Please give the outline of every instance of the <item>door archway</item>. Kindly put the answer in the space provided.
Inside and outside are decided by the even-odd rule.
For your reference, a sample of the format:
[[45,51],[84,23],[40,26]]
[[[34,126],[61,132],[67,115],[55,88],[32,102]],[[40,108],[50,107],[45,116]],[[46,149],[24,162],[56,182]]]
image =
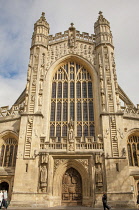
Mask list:
[[6,182],[1,182],[0,185],[0,190],[6,190],[8,193],[9,188],[9,184]]
[[82,181],[81,176],[77,170],[71,167],[72,168],[67,169],[64,175],[63,174],[62,183],[62,205],[69,206],[83,205],[82,204]]

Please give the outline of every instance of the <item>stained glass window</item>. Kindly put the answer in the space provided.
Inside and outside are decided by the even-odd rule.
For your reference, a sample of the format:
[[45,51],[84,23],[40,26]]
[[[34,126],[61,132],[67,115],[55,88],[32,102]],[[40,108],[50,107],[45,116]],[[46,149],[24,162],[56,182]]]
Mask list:
[[52,98],[56,98],[56,83],[54,81],[52,84]]
[[83,119],[84,121],[88,121],[88,115],[87,102],[83,102]]
[[54,133],[55,129],[54,125],[51,125],[50,128],[50,137],[54,137]]
[[84,125],[84,131],[83,132],[84,136],[88,136],[88,126],[86,125]]
[[67,126],[65,124],[62,129],[62,136],[65,137],[67,136]]
[[5,140],[4,143],[1,148],[1,155],[0,162],[0,166],[7,167],[15,167],[17,152],[17,142],[16,140],[12,138],[9,138]]
[[74,119],[74,103],[72,101],[70,104],[70,116],[73,121]]
[[78,102],[77,105],[77,121],[81,121],[82,119],[82,115],[81,106],[81,102]]
[[88,82],[88,97],[91,98],[92,98],[93,94],[92,93],[92,83],[90,82]]
[[133,166],[133,163],[131,149],[131,145],[129,143],[128,145],[127,148],[128,146],[128,151],[129,161],[129,165],[132,166]]
[[70,97],[73,98],[74,98],[74,83],[72,81],[70,84]]
[[56,130],[56,136],[59,137],[61,136],[61,129],[60,125],[57,125]]
[[[56,72],[53,78],[52,83],[52,97],[51,106],[50,129],[50,136],[56,135],[59,139],[63,136],[67,136],[68,132],[68,124],[71,119],[76,122],[74,129],[76,130],[75,136],[79,137],[84,136],[94,136],[95,134],[94,118],[93,91],[93,85],[91,76],[87,70],[79,63],[73,61],[69,61],[66,63],[61,65],[59,69]],[[58,121],[61,124],[57,124]],[[56,134],[53,132],[56,131]]]
[[130,136],[128,140],[127,148],[128,152],[129,165],[132,166],[139,166],[139,164],[138,160],[137,155],[139,152],[139,136],[133,135],[134,136]]
[[89,120],[92,121],[94,120],[93,105],[93,102],[91,101],[89,101]]
[[81,98],[81,83],[79,82],[77,82],[77,90],[76,88],[77,92],[77,98]]
[[83,98],[87,98],[87,89],[86,82],[83,82],[82,85],[82,92]]
[[81,137],[82,135],[82,127],[83,126],[79,125],[77,127],[77,136]]
[[63,98],[68,98],[68,84],[69,83],[65,82],[63,84]]
[[137,156],[136,151],[136,145],[134,144],[132,144],[132,149],[133,153],[134,161],[135,166],[138,166]]
[[56,103],[52,102],[51,107],[51,121],[55,121],[55,104]]
[[58,97],[57,95],[58,98],[62,98],[62,83],[60,81],[58,84]]
[[57,121],[61,121],[61,102],[58,102],[57,105]]
[[63,105],[63,121],[67,121],[67,114],[68,112],[67,113],[68,109],[67,111],[68,105],[67,107],[67,102],[64,102]]

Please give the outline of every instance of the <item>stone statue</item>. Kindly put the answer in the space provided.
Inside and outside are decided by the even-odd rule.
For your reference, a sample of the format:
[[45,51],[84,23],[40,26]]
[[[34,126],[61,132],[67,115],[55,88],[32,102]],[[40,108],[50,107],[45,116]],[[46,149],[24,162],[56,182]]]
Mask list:
[[125,157],[126,155],[126,149],[124,147],[122,150],[122,157]]
[[48,154],[45,153],[41,155],[41,163],[48,163],[48,156],[49,158]]
[[68,137],[69,141],[72,141],[74,138],[73,131],[74,133],[74,125],[72,119],[71,119],[68,125],[69,127],[69,133]]
[[96,154],[95,157],[95,163],[102,163],[102,154]]
[[75,42],[74,44],[75,41],[72,33],[71,36],[69,38],[69,45],[70,47],[74,47],[74,46]]
[[41,106],[42,104],[42,95],[39,95],[38,98],[38,105]]
[[102,183],[102,174],[101,165],[99,163],[96,167],[96,183]]
[[43,88],[43,81],[41,80],[40,79],[39,84],[40,90],[44,89]]
[[46,165],[42,165],[40,171],[40,181],[43,182],[47,182],[47,166]]
[[31,68],[29,66],[27,74],[27,79],[29,82],[31,73]]
[[44,68],[42,66],[40,69],[40,76],[43,76],[44,74]]

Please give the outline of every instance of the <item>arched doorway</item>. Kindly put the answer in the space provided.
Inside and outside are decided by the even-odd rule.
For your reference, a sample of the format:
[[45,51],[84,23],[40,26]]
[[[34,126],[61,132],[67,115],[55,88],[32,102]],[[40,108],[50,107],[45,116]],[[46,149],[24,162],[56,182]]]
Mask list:
[[75,169],[71,167],[72,168],[67,169],[64,175],[63,174],[62,183],[62,205],[71,206],[81,205],[82,203],[82,180],[80,175],[78,171]]
[[9,184],[7,182],[4,182],[0,183],[0,190],[6,190],[8,193],[9,188]]

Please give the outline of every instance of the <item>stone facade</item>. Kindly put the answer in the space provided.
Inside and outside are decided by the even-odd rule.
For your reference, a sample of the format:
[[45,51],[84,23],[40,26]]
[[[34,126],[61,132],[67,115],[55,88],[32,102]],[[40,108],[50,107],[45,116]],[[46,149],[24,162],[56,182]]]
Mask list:
[[75,29],[73,22],[68,30],[63,33],[57,33],[55,36],[49,35],[49,26],[43,13],[39,20],[35,23],[30,52],[30,58],[28,67],[26,88],[14,104],[10,109],[6,106],[0,108],[0,144],[1,148],[0,171],[0,188],[8,190],[9,197],[11,200],[10,206],[41,206],[51,207],[61,205],[80,205],[98,207],[102,205],[101,198],[104,191],[108,194],[109,203],[113,206],[119,206],[124,207],[129,206],[134,207],[136,204],[136,199],[139,189],[139,106],[136,107],[127,96],[118,84],[115,65],[113,40],[109,22],[103,17],[102,12],[99,12],[99,16],[94,25],[94,34],[81,33]]

